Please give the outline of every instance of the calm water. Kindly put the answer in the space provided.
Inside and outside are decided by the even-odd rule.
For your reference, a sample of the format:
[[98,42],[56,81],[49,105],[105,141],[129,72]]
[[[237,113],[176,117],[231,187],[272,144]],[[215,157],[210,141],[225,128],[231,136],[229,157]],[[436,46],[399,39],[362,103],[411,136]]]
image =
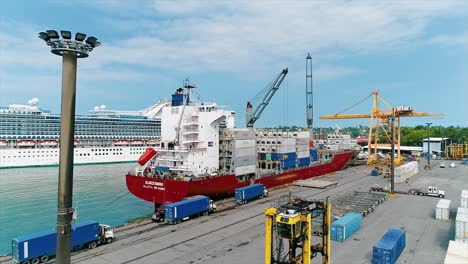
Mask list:
[[[5,169],[0,170],[0,255],[11,254],[11,238],[56,227],[58,167],[41,168]],[[77,221],[86,220],[93,220],[113,226],[124,224],[129,220],[150,214],[153,208],[151,203],[140,200],[129,193],[126,188],[124,174],[134,166],[132,163],[121,164],[76,166],[74,172],[74,189],[73,206],[79,212]]]

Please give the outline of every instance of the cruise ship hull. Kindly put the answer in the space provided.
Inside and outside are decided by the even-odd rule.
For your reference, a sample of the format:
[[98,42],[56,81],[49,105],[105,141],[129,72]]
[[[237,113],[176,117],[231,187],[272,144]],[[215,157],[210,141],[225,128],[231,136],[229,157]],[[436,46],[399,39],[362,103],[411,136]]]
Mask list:
[[[153,203],[160,204],[167,202],[176,202],[187,196],[198,195],[205,195],[215,199],[233,196],[235,189],[241,187],[249,185],[250,181],[238,181],[236,176],[232,174],[230,175],[217,176],[189,181],[184,181],[169,179],[163,179],[138,176],[131,174],[126,174],[126,180],[127,188],[132,194],[139,198]],[[310,167],[293,170],[270,176],[265,176],[255,180],[255,183],[261,183],[267,188],[284,185],[299,180],[306,179],[322,175],[343,169],[346,164],[352,156],[353,152],[336,153],[330,162],[314,165]]]

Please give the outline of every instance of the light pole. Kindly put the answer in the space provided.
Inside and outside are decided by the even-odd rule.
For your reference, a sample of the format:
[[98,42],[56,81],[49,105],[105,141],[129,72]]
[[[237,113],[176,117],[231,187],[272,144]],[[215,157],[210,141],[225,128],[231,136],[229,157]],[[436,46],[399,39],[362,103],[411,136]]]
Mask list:
[[430,125],[433,123],[426,123],[427,127],[427,144],[428,148],[427,157],[428,164],[427,165],[427,169],[431,169],[430,162],[430,156],[433,156],[430,153]]
[[76,84],[76,80],[77,58],[87,58],[89,52],[101,44],[95,37],[91,36],[86,39],[86,34],[80,33],[76,33],[74,41],[70,31],[60,31],[62,39],[54,29],[39,33],[39,38],[43,39],[50,48],[52,53],[63,57],[62,72],[61,118],[60,146],[59,167],[58,196],[57,227],[57,235],[56,262],[60,264],[66,264],[70,263],[71,238],[71,226],[73,211],[72,205],[73,185],[74,132],[75,120]]

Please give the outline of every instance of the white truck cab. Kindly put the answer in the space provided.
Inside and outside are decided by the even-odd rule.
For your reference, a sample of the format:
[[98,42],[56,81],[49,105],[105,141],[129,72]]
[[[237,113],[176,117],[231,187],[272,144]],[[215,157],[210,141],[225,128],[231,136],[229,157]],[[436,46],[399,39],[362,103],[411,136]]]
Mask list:
[[211,213],[215,212],[217,207],[216,206],[216,205],[214,201],[210,199],[209,204],[209,212]]
[[114,234],[114,228],[108,225],[100,224],[100,229],[101,243],[103,243],[107,244],[112,243],[115,237]]
[[446,197],[445,196],[445,191],[441,190],[437,189],[439,188],[433,186],[429,186],[428,188],[427,195],[432,196],[436,196],[442,198]]

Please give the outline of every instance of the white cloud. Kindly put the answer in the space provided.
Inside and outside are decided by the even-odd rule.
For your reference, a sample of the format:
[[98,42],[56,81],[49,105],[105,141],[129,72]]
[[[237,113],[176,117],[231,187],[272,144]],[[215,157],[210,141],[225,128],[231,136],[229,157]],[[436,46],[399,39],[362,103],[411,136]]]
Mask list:
[[439,45],[450,46],[459,45],[467,47],[468,45],[468,32],[464,32],[463,34],[459,35],[439,35],[432,38],[428,40],[429,45],[430,44],[434,44]]

